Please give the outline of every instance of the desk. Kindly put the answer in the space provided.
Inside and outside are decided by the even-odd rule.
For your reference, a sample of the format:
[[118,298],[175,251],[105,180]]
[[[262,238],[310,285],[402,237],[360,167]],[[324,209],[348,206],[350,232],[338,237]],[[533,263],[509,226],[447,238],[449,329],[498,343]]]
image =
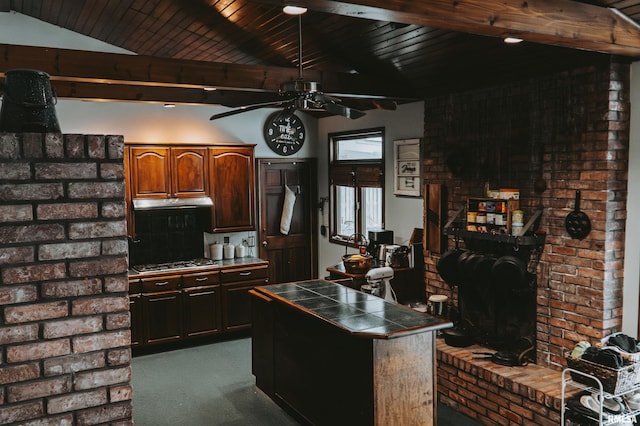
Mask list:
[[252,369],[258,387],[303,424],[326,425],[434,425],[436,417],[435,331],[453,326],[449,321],[417,312],[410,309],[329,281],[313,280],[257,287],[251,291],[253,315],[252,344]]

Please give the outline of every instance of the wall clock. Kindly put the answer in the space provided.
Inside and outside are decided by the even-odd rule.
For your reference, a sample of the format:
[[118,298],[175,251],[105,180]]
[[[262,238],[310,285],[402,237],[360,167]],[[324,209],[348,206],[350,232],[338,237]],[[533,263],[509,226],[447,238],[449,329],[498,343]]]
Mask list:
[[306,134],[302,120],[293,113],[289,114],[278,111],[267,118],[264,128],[264,137],[267,144],[275,153],[284,156],[288,156],[294,154],[300,150],[304,143]]

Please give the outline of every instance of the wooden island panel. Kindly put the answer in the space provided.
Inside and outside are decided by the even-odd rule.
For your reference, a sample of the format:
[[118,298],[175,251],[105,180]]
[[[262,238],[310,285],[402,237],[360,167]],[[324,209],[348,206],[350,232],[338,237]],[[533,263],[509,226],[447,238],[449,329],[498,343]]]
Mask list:
[[329,281],[314,280],[258,287],[252,290],[253,338],[253,373],[258,387],[304,424],[325,425],[352,424],[377,425],[433,425],[435,417],[435,331],[452,326],[450,322],[414,311],[410,309]]

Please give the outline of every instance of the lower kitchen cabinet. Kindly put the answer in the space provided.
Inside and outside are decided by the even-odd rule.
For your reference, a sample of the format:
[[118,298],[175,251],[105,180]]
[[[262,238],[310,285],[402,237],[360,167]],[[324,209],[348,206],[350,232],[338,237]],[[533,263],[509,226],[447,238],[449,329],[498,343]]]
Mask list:
[[164,343],[179,340],[182,336],[182,330],[181,317],[182,309],[180,301],[180,291],[169,291],[142,295],[142,300],[143,312],[145,317],[144,324],[146,343]]
[[251,328],[251,301],[248,291],[257,286],[263,286],[268,282],[267,262],[248,266],[225,268],[218,270],[161,276],[131,277],[129,294],[131,314],[131,343],[133,347],[172,342],[184,339],[213,335]]
[[139,293],[135,294],[130,294],[129,297],[130,314],[131,330],[131,347],[139,346],[142,342],[141,341],[143,335],[142,326],[142,300],[141,296]]
[[163,343],[175,341],[180,339],[182,335],[182,307],[180,301],[180,289],[182,278],[179,274],[159,277],[141,279],[142,291],[142,311],[144,319],[143,324],[144,333],[143,335],[145,343]]
[[226,270],[221,270],[222,295],[223,331],[235,331],[251,328],[251,298],[249,292],[253,287],[265,285],[268,281],[268,276],[267,265],[256,266],[256,267]]
[[190,288],[183,291],[182,297],[184,308],[184,337],[196,337],[220,333],[221,330],[219,302],[220,294],[220,286],[214,286]]
[[220,290],[219,281],[219,271],[202,273],[183,275],[183,288],[182,297],[184,317],[184,337],[196,337],[210,335],[220,333],[221,327]]

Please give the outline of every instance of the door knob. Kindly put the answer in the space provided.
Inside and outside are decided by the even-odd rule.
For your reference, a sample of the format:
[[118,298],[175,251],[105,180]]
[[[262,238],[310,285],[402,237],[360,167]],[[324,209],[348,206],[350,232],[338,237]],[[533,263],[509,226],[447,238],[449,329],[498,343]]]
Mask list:
[[268,242],[266,240],[262,242],[262,246],[266,248],[268,246]]

